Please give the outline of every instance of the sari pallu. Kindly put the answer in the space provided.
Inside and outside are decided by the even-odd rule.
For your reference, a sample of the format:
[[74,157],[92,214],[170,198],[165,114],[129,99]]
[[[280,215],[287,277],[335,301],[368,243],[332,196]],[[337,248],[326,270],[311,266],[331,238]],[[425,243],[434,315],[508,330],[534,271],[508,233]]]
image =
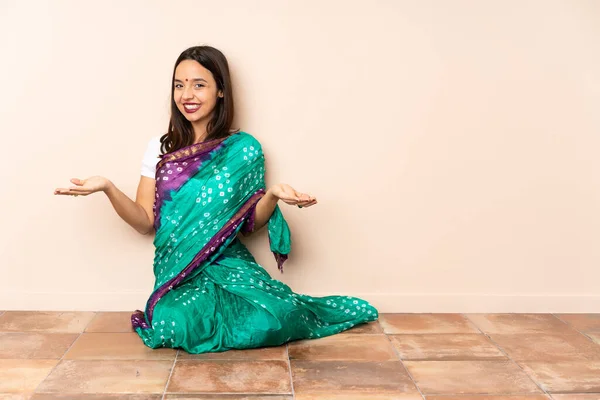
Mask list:
[[[238,232],[253,232],[255,207],[265,193],[264,156],[259,142],[248,133],[240,132],[225,138],[193,145],[163,156],[157,167],[156,178],[154,260],[155,285],[144,312],[138,310],[132,316],[132,325],[147,346],[180,348],[191,353],[199,353],[279,345],[291,340],[322,337],[343,331],[357,324],[378,319],[377,310],[365,301],[353,297],[333,296],[317,298],[295,293],[286,285],[271,278],[237,237]],[[268,222],[269,243],[280,270],[291,249],[290,230],[277,205]]]

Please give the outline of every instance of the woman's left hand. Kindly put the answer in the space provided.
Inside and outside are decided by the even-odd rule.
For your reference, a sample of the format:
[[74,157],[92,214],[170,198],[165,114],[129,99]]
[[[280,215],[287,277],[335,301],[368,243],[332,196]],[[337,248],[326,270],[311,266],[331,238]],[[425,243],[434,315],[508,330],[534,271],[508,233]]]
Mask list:
[[294,189],[290,186],[286,184],[279,184],[275,185],[269,189],[272,195],[290,205],[296,205],[301,208],[309,207],[317,203],[317,199],[311,195],[299,192]]

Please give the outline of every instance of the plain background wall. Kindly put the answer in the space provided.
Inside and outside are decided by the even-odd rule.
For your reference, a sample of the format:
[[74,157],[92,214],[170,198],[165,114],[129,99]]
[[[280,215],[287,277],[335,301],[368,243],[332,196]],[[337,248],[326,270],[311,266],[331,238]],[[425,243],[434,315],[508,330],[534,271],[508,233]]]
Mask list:
[[143,307],[152,287],[153,238],[141,236],[119,219],[103,194],[77,198],[53,196],[54,188],[68,185],[68,178],[104,175],[134,197],[146,143],[166,130],[172,69],[179,52],[193,45],[209,44],[225,52],[232,70],[237,108],[236,126],[260,139],[267,155],[268,184],[284,182],[318,197],[320,204],[304,211],[281,204],[293,232],[294,246],[284,274],[278,274],[264,231],[246,242],[272,276],[292,286],[295,291],[312,295],[349,294],[364,297],[385,312],[599,312],[600,300],[600,2],[592,0],[459,1],[339,0],[278,1],[40,1],[0,0],[0,116],[3,152],[0,173],[0,309],[79,310],[131,310]]

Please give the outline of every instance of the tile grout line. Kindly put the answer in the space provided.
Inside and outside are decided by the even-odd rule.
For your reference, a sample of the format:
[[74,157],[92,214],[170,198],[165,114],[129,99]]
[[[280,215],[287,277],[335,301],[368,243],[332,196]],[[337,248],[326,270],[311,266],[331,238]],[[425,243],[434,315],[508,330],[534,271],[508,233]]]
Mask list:
[[161,399],[164,400],[166,396],[169,383],[173,373],[175,366],[179,353],[181,350],[178,349],[175,356],[171,369],[169,376],[165,385],[165,390],[164,388],[163,394]]
[[295,394],[293,379],[292,371],[291,362],[289,355],[289,343],[286,343],[286,353],[288,365],[290,379],[292,394],[292,399],[296,399]]
[[555,314],[553,313],[551,313],[551,315],[561,322],[574,330],[578,333],[582,335],[592,342],[592,343],[596,344],[596,342],[590,337],[585,333],[581,331],[574,326],[568,322],[564,320],[563,320]]
[[[561,319],[561,318],[554,313],[551,313],[552,316],[556,318],[556,319],[585,337],[590,341],[595,344],[596,342],[592,339],[586,334],[573,326],[573,325],[566,321]],[[555,399],[554,398],[551,393],[550,395],[551,399]]]
[[499,350],[514,364],[547,396],[552,400],[552,396],[539,384],[534,380],[532,376],[529,375],[519,363],[514,360],[505,352],[503,348],[492,339],[491,336],[482,331],[479,327],[474,321],[470,320],[466,314],[459,314],[462,316],[474,326],[475,326],[480,333],[485,337]]
[[91,322],[96,316],[98,312],[94,312],[94,315],[82,330],[77,337],[73,342],[67,349],[63,354],[57,363],[50,371],[46,377],[37,385],[33,393],[37,393],[38,389],[62,362],[65,356],[79,339],[83,334]]
[[[394,345],[391,340],[388,333],[387,335],[384,330],[384,334],[388,341],[392,347],[392,349],[396,355],[402,366],[417,389],[419,393],[423,399],[426,399],[425,396],[420,389],[412,375],[404,363],[402,358],[399,352]],[[383,331],[383,326],[382,329]]]

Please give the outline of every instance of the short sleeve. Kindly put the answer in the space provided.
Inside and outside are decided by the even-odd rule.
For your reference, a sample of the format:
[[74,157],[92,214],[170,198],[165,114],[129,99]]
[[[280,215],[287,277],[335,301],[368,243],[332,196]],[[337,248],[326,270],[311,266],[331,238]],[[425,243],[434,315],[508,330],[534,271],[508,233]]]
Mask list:
[[141,170],[141,175],[155,179],[156,169],[156,165],[160,159],[160,149],[161,145],[160,141],[160,137],[154,137],[148,144],[143,158]]

